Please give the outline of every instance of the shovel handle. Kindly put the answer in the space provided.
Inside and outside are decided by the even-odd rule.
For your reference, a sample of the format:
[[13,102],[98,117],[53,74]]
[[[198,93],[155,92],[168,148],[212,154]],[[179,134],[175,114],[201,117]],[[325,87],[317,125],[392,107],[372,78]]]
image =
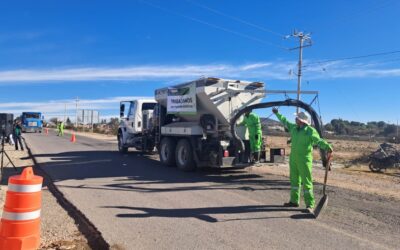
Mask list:
[[327,157],[325,169],[325,174],[323,188],[323,195],[326,195],[326,187],[327,183],[328,173],[330,169],[330,165],[332,157],[332,153],[331,151],[327,153]]

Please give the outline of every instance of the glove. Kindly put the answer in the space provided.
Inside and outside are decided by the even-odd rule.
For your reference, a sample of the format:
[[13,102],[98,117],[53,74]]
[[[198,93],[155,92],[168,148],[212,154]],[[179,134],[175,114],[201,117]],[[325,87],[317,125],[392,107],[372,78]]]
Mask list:
[[274,107],[272,110],[273,113],[276,114],[278,113],[278,109]]

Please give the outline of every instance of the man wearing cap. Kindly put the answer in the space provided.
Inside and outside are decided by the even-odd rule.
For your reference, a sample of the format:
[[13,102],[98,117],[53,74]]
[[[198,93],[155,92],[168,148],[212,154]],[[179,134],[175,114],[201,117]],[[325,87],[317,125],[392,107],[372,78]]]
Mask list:
[[296,119],[296,124],[289,122],[283,115],[278,112],[278,109],[273,108],[273,112],[277,117],[289,131],[292,140],[291,143],[291,150],[289,163],[290,167],[290,181],[291,185],[290,200],[288,203],[284,203],[284,206],[289,207],[299,207],[299,203],[301,187],[303,183],[304,193],[304,199],[307,209],[311,210],[315,207],[315,202],[313,192],[312,165],[313,157],[312,153],[314,144],[318,146],[322,149],[332,153],[332,146],[322,139],[320,137],[316,129],[310,126],[310,118],[306,113],[302,112],[298,113]]
[[249,132],[250,150],[251,150],[252,158],[252,163],[258,163],[260,160],[260,154],[262,143],[262,131],[261,124],[259,116],[254,113],[250,112],[246,112],[244,118],[243,122],[241,124],[246,126]]

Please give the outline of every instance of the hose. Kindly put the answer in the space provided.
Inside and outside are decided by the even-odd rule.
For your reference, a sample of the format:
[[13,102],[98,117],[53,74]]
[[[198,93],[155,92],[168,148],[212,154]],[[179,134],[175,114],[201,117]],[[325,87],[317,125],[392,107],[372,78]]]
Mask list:
[[[236,131],[237,121],[241,116],[247,112],[250,112],[255,109],[269,108],[279,106],[292,106],[301,108],[307,111],[311,116],[314,126],[318,133],[321,138],[323,138],[322,129],[322,124],[318,115],[314,109],[309,105],[301,101],[293,99],[288,99],[284,101],[280,101],[260,103],[248,106],[239,111],[231,120],[230,124],[231,128],[231,133],[236,144],[239,148],[240,152],[244,152],[244,144],[240,137],[237,135]],[[327,152],[321,149],[320,150],[320,154],[324,168],[328,166]]]

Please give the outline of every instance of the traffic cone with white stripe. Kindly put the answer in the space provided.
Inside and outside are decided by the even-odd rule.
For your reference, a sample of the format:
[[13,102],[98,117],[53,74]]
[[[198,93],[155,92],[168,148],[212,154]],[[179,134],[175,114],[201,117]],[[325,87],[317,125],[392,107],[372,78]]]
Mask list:
[[41,199],[41,191],[43,179],[42,177],[34,175],[32,167],[29,167],[24,169],[21,175],[11,176],[9,179],[4,208],[0,225],[0,250],[28,250],[38,249],[40,242],[40,221]]

